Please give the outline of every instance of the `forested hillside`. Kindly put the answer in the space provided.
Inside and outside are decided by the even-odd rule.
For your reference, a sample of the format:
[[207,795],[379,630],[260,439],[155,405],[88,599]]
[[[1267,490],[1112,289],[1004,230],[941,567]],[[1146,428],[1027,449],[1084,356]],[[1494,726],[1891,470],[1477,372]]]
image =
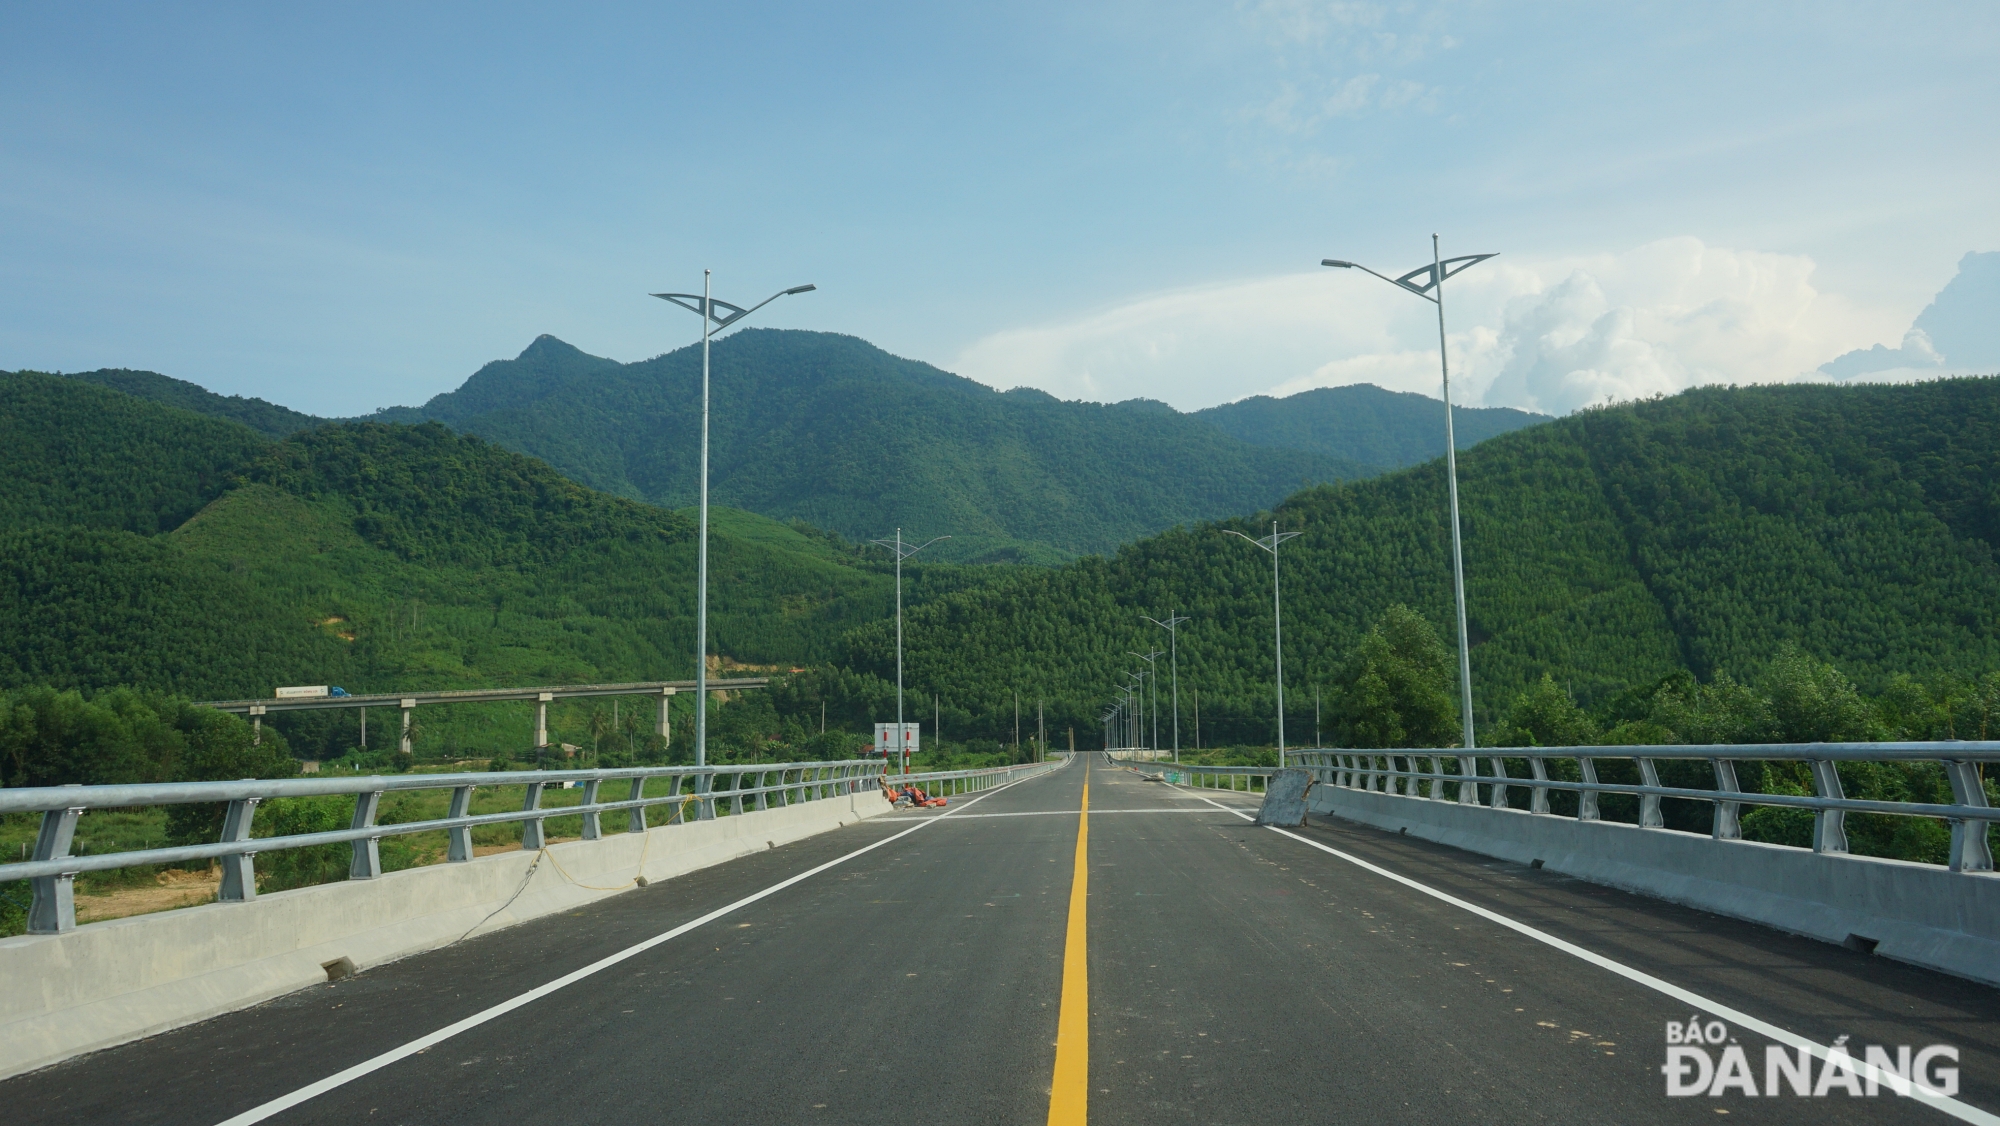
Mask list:
[[[437,425],[338,424],[273,443],[244,428],[64,378],[0,375],[1,456],[12,480],[0,532],[0,688],[104,689],[120,686],[206,698],[263,695],[282,683],[336,683],[355,691],[692,676],[694,547],[690,517],[584,489],[542,463]],[[880,553],[734,510],[718,509],[712,551],[711,650],[720,662],[783,667],[831,658],[843,631],[891,612],[891,584]],[[936,565],[909,568],[907,598],[916,603],[976,572]],[[455,738],[442,711],[434,736]]]
[[[1914,386],[1718,388],[1594,411],[1491,439],[1460,458],[1476,712],[1488,733],[1543,676],[1590,708],[1677,675],[1752,680],[1788,645],[1836,667],[1867,693],[1887,692],[1907,673],[1931,687],[2000,669],[2000,380],[1958,379]],[[1445,487],[1439,462],[1372,480],[1300,491],[1269,515],[1184,527],[1063,568],[1018,571],[918,610],[909,620],[909,665],[916,692],[941,694],[947,727],[1006,729],[1015,693],[1058,700],[1062,723],[1090,729],[1139,652],[1166,648],[1167,635],[1140,618],[1183,612],[1179,670],[1186,730],[1198,693],[1205,741],[1271,742],[1270,557],[1222,530],[1268,535],[1271,520],[1303,534],[1283,547],[1288,726],[1296,743],[1314,731],[1315,697],[1327,698],[1366,631],[1396,605],[1408,605],[1452,642]],[[853,667],[880,671],[889,657],[887,634],[871,625],[850,637]]]
[[219,395],[193,383],[152,372],[123,369],[101,369],[95,371],[69,374],[64,377],[106,386],[135,397],[243,424],[270,438],[281,438],[328,421],[253,397]]
[[[1050,562],[1101,551],[1187,521],[1258,509],[1305,485],[1372,474],[1373,468],[1326,454],[1255,446],[1155,402],[1067,403],[1035,390],[998,391],[918,362],[900,359],[853,337],[797,331],[744,330],[713,344],[712,498],[779,519],[798,518],[861,541],[902,528],[912,536],[952,535],[935,550],[942,559]],[[694,502],[698,451],[700,348],[690,347],[629,366],[594,357],[544,335],[514,360],[489,363],[459,388],[420,407],[382,412],[383,420],[432,419],[543,459],[581,483],[618,495],[677,508]]]
[[[1387,469],[1406,467],[1444,456],[1443,401],[1414,393],[1389,391],[1369,383],[1341,387],[1313,389],[1282,398],[1260,395],[1194,412],[1192,416],[1253,445],[1312,451]],[[1461,451],[1497,435],[1550,420],[1549,416],[1508,408],[1459,407],[1452,412],[1456,445]]]

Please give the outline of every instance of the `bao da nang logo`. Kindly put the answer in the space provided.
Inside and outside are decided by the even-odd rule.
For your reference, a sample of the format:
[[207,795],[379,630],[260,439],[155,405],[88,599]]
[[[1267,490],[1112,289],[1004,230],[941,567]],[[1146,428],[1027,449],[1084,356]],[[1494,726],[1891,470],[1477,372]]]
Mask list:
[[1914,1051],[1911,1046],[1867,1045],[1858,1057],[1843,1035],[1817,1060],[1810,1049],[1768,1045],[1764,1048],[1761,1073],[1754,1069],[1749,1055],[1724,1022],[1691,1016],[1685,1024],[1669,1021],[1666,1027],[1667,1057],[1662,1069],[1668,1097],[1719,1096],[1734,1092],[1744,1096],[1877,1097],[1884,1089],[1898,1096],[1956,1096],[1959,1087],[1958,1048],[1937,1043]]

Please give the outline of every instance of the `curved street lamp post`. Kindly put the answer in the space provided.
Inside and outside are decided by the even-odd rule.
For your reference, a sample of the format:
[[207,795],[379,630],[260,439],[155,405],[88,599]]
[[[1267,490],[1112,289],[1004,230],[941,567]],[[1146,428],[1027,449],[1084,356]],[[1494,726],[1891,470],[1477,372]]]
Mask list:
[[700,452],[696,699],[695,766],[705,765],[705,746],[707,693],[706,656],[706,621],[708,582],[710,383],[710,341],[713,334],[733,325],[778,297],[812,292],[817,286],[809,284],[783,290],[748,308],[713,299],[709,293],[711,271],[705,269],[703,294],[659,293],[651,295],[695,312],[702,317],[702,412]]
[[1467,750],[1476,750],[1469,665],[1469,645],[1462,554],[1458,490],[1442,294],[1442,281],[1496,254],[1466,255],[1447,260],[1440,258],[1438,235],[1433,235],[1434,264],[1419,268],[1394,279],[1354,262],[1324,258],[1322,266],[1359,269],[1434,304],[1437,309],[1441,375],[1446,422],[1448,487],[1451,525],[1454,588],[1456,605],[1464,746]]
[[1228,534],[1233,534],[1269,552],[1273,560],[1274,650],[1276,681],[1278,749],[1280,753],[1280,769],[1287,765],[1284,723],[1284,687],[1282,665],[1281,607],[1279,585],[1278,548],[1282,543],[1301,534],[1297,531],[1280,533],[1275,519],[1272,524],[1272,533],[1269,537],[1253,538],[1231,529],[1223,529]]
[[[1128,651],[1128,655],[1132,655],[1148,662],[1148,668],[1145,674],[1148,678],[1148,687],[1151,694],[1151,741],[1149,749],[1156,752],[1158,748],[1158,714],[1157,669],[1156,658],[1167,653],[1156,651],[1146,654]],[[1144,724],[1142,720],[1142,737]],[[1144,706],[1142,702],[1142,717]]]
[[1163,621],[1142,615],[1144,619],[1167,630],[1170,635],[1170,652],[1172,725],[1172,744],[1175,764],[1179,764],[1178,715],[1177,647],[1177,627],[1192,619],[1170,614],[1169,618]]

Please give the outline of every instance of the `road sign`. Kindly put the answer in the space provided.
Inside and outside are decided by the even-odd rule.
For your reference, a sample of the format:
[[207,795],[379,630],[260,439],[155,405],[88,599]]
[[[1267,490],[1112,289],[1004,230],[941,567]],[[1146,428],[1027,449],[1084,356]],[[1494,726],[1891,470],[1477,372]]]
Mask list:
[[900,724],[902,731],[898,732],[898,723],[879,723],[875,723],[875,751],[886,756],[899,756],[905,759],[920,749],[919,723],[913,722]]
[[902,738],[896,737],[896,724],[876,724],[876,754],[916,754],[918,750],[918,729],[923,724],[902,724]]

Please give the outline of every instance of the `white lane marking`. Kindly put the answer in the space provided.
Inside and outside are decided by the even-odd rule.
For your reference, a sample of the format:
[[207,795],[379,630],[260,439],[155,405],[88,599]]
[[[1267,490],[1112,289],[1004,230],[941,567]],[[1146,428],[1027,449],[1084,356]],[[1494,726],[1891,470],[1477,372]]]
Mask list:
[[[1275,826],[1263,826],[1269,830],[1339,858],[1372,873],[1469,912],[1660,993],[1794,1049],[1804,1049],[1823,1061],[1831,1054],[1828,1047],[1659,978],[1623,964],[1511,918],[1429,886],[1322,843]],[[1947,1096],[1927,1092],[1919,1085],[1913,1085],[1911,1097],[1964,1122],[1988,1126],[2000,1126],[2000,1116]],[[1863,1077],[1886,1083],[1890,1074],[1858,1059],[1851,1061]],[[1231,809],[1246,820],[1255,820]]]
[[[922,823],[788,878],[691,921],[636,944],[438,1030],[223,1121],[219,1126],[250,1126],[495,1019],[807,879],[911,834],[942,818],[927,819]],[[1021,779],[996,788],[966,803],[966,808],[1029,779]]]
[[[1149,809],[1091,810],[1092,815],[1109,814],[1190,814],[1213,816],[1215,811],[1201,809],[1160,808],[1162,809]],[[1078,810],[1066,810],[1030,811],[963,815],[960,819],[994,818],[1034,816],[1077,816]],[[878,817],[876,821],[933,821],[944,815],[925,817],[900,816]]]

